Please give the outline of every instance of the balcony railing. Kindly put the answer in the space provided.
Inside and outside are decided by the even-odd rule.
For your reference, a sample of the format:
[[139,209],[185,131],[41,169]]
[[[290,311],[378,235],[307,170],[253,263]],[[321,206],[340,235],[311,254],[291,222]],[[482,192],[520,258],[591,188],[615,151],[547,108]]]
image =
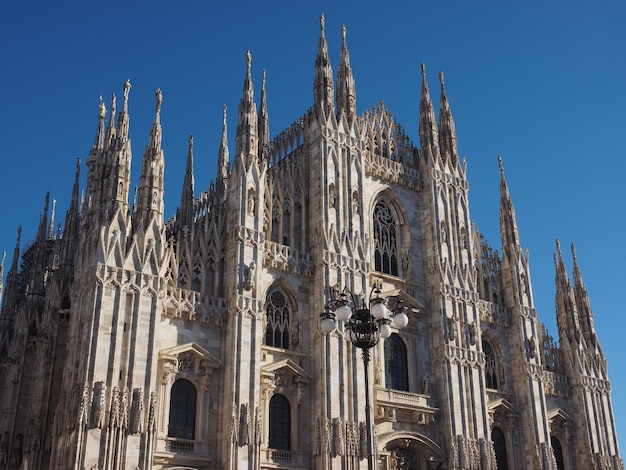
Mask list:
[[392,404],[395,406],[415,409],[426,408],[430,408],[428,404],[428,397],[425,395],[406,392],[389,389],[378,388],[376,391],[376,401],[382,404]]
[[197,442],[193,440],[189,440],[176,438],[171,438],[169,437],[165,439],[165,449],[167,452],[178,453],[195,453],[197,450],[196,446]]
[[270,460],[274,462],[281,463],[287,463],[292,461],[292,455],[291,451],[280,450],[268,449],[270,454]]
[[270,448],[263,448],[261,456],[262,462],[269,465],[273,468],[276,466],[277,468],[292,469],[297,469],[308,468],[305,463],[304,455],[302,452],[276,449]]

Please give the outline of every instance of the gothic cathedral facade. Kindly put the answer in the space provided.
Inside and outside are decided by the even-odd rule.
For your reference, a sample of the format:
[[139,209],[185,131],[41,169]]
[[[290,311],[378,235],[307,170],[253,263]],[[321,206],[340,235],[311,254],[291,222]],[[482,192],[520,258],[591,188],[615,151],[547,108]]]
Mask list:
[[[135,193],[131,190],[129,123],[130,82],[125,83],[120,113],[114,95],[108,111],[102,102],[95,140],[88,156],[85,196],[79,197],[79,163],[63,230],[55,230],[47,200],[35,241],[20,253],[20,233],[6,278],[0,315],[0,470],[23,469],[365,469],[368,464],[366,393],[370,393],[373,451],[377,469],[622,470],[605,358],[594,328],[590,304],[574,252],[571,281],[558,243],[555,257],[558,345],[546,331],[535,312],[527,253],[522,250],[514,208],[500,160],[500,253],[492,249],[471,223],[465,163],[459,158],[455,128],[442,77],[439,116],[436,120],[423,66],[417,144],[412,142],[383,103],[359,115],[344,28],[336,79],[331,69],[322,16],[315,68],[313,107],[270,140],[264,76],[258,113],[254,95],[249,52],[237,123],[235,153],[230,157],[225,113],[215,181],[200,195],[194,192],[193,141],[190,137],[180,204],[173,218],[164,219],[164,155],[161,145],[161,91],[156,92],[156,111]],[[320,315],[341,290],[365,299],[374,287],[389,303],[405,308],[410,322],[373,346],[368,391],[360,351],[353,346],[342,322],[328,335],[320,330]]]

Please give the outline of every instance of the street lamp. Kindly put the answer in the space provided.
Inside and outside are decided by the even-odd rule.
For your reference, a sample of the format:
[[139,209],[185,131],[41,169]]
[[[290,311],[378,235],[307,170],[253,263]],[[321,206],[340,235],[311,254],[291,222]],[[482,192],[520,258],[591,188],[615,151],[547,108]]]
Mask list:
[[337,320],[343,322],[349,338],[353,345],[362,350],[365,377],[366,417],[368,456],[368,470],[374,470],[373,431],[371,412],[369,375],[370,349],[378,344],[380,338],[388,338],[392,333],[391,324],[400,329],[405,327],[408,323],[408,318],[405,312],[407,308],[398,302],[392,313],[387,307],[387,300],[379,296],[380,290],[377,286],[371,289],[367,305],[364,298],[360,303],[354,294],[344,289],[338,297],[330,300],[321,314],[321,322],[320,326],[324,334],[329,334],[335,329]]

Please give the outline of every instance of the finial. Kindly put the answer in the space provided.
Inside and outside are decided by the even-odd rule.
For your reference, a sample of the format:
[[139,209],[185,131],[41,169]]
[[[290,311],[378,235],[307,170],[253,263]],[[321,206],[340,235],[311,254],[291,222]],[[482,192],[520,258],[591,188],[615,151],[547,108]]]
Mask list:
[[56,199],[53,198],[52,203],[52,207],[48,232],[48,236],[51,237],[54,235],[54,224],[56,205]]
[[500,172],[503,177],[504,174],[503,163],[502,159],[500,155],[498,155],[498,163]]
[[78,173],[80,170],[81,159],[79,158],[77,158],[76,165],[76,169]]
[[249,50],[248,50],[246,54],[246,60],[247,70],[248,74],[250,74],[251,68],[251,54]]
[[562,254],[560,244],[560,242],[558,238],[556,240],[556,245],[559,257],[560,258]]
[[422,76],[425,80],[426,68],[426,67],[424,63],[421,63],[421,70]]
[[227,113],[227,106],[225,103],[223,106],[223,120],[224,124],[226,123]]
[[156,114],[158,115],[160,112],[161,106],[163,99],[162,93],[160,88],[158,88],[155,93],[156,101]]
[[444,73],[445,72],[441,71],[439,73],[439,78],[442,88],[444,87]]
[[116,95],[113,93],[111,96],[111,110],[110,114],[108,127],[113,129],[115,117],[116,111]]
[[320,16],[320,29],[323,34],[325,27],[325,17],[323,12]]
[[346,39],[346,29],[345,25],[342,25],[342,40],[345,45]]
[[106,107],[103,101],[102,95],[100,95],[99,100],[100,100],[99,107],[99,115],[100,119],[104,119],[106,115]]
[[190,134],[188,141],[188,144],[190,151],[193,147],[193,134]]
[[577,262],[576,254],[575,250],[575,246],[573,242],[571,245],[571,249],[573,260],[576,265]]
[[262,88],[265,88],[266,80],[266,71],[264,68],[262,71]]

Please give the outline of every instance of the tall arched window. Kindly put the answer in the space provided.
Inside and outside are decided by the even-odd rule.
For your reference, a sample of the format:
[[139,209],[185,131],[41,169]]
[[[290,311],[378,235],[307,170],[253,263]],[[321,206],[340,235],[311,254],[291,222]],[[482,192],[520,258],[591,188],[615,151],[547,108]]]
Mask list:
[[496,356],[494,351],[490,343],[486,341],[482,341],[482,348],[485,355],[485,372],[486,388],[493,389],[498,389],[497,365]]
[[267,324],[265,338],[265,345],[286,349],[289,349],[289,335],[290,313],[288,305],[284,294],[278,290],[274,290],[269,296],[266,305]]
[[408,391],[408,375],[407,352],[404,342],[397,333],[393,333],[384,343],[385,369],[385,386],[391,389],[403,391]]
[[280,394],[276,394],[272,396],[269,405],[269,448],[280,450],[290,450],[291,420],[291,415],[290,404],[286,397]]
[[380,201],[374,206],[373,221],[373,226],[375,245],[375,271],[393,275],[398,275],[398,253],[397,244],[396,221],[391,211],[387,205]]
[[169,421],[168,436],[177,438],[193,440],[195,436],[196,400],[196,391],[195,386],[189,381],[184,379],[180,379],[175,381],[171,389]]
[[493,443],[496,459],[497,466],[497,470],[508,470],[508,462],[505,437],[503,433],[498,427],[492,429],[491,438]]
[[565,470],[564,458],[563,453],[562,447],[559,439],[555,436],[551,436],[551,444],[554,454],[557,466],[557,470]]

